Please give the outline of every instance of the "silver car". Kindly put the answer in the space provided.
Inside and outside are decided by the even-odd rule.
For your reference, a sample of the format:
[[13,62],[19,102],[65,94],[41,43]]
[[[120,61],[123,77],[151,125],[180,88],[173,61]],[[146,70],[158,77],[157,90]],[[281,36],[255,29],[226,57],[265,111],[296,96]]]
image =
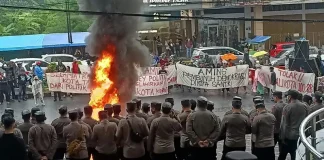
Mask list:
[[[205,47],[195,48],[193,51],[191,60],[193,61],[191,62],[197,62],[200,58],[206,56],[204,55],[208,55],[212,58],[214,65],[217,65],[217,63],[221,63],[220,60],[220,56],[224,55],[225,54],[232,53],[237,56],[237,59],[233,62],[237,64],[239,61],[244,59],[244,53],[237,50],[233,48],[229,47],[213,46],[215,47]],[[256,60],[251,56],[250,55],[250,60],[252,63],[252,65],[254,65]]]

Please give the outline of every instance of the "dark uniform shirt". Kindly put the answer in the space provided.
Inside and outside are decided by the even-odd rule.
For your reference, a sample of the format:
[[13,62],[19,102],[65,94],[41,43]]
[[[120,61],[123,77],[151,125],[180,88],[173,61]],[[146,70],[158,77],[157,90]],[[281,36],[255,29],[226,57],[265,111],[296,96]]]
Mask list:
[[87,127],[86,128],[89,134],[89,136],[86,140],[87,147],[92,148],[96,147],[95,146],[95,144],[91,141],[92,133],[92,129],[90,125],[86,123],[82,120],[79,120],[78,122],[83,125]]
[[113,117],[108,117],[108,121],[111,122],[113,122],[118,126],[120,120],[117,119]]
[[299,101],[300,100],[295,100],[285,106],[283,110],[282,120],[280,128],[280,138],[282,139],[297,140],[299,137],[299,128],[302,121],[306,118],[307,114],[307,106]]
[[43,156],[45,156],[49,159],[53,159],[53,157],[56,151],[57,139],[57,135],[55,130],[54,127],[48,124],[42,123],[38,123],[31,127],[30,129],[28,137],[29,146],[29,150],[31,151],[33,156],[35,159],[39,159]]
[[280,127],[282,116],[283,109],[287,104],[282,101],[281,101],[277,103],[272,107],[272,114],[275,116],[276,120],[275,124],[274,133],[279,133],[280,129]]
[[192,146],[198,146],[198,142],[208,140],[210,143],[209,147],[212,147],[217,140],[218,135],[219,137],[220,129],[218,119],[215,114],[214,114],[207,110],[203,110],[199,109],[198,110],[190,114],[189,115],[186,124],[186,131],[188,135],[190,142]]
[[222,122],[220,136],[225,137],[225,145],[228,147],[245,147],[246,145],[245,135],[250,133],[251,131],[251,124],[248,118],[244,115],[240,113],[233,113],[228,115],[227,115],[224,117]]
[[26,145],[28,145],[28,135],[30,128],[34,125],[29,122],[25,122],[23,123],[17,127],[21,132],[23,137],[23,139]]
[[150,132],[148,140],[148,151],[153,151],[153,153],[160,154],[167,153],[171,153],[175,151],[174,144],[174,134],[175,132],[179,132],[182,128],[180,122],[174,119],[170,118],[170,116],[168,115],[162,115],[162,116],[153,120],[150,130]]
[[[95,125],[99,123],[98,121],[90,117],[85,117],[81,120],[86,124],[89,125],[91,129],[90,136],[92,136],[91,134]],[[95,142],[90,139],[88,139],[87,142],[87,147],[94,148],[95,148],[96,144]]]
[[63,128],[69,124],[70,124],[71,120],[67,117],[66,116],[64,117],[60,117],[54,120],[53,121],[51,124],[55,129],[57,134],[58,144],[57,148],[66,148],[66,142],[64,138],[63,137]]
[[22,139],[17,137],[13,134],[5,134],[0,137],[0,150],[1,160],[27,160],[26,153],[26,147],[23,140]]
[[273,147],[274,145],[274,131],[276,119],[274,115],[265,111],[261,111],[254,119],[252,125],[252,134],[254,134],[256,138],[255,143],[255,147],[260,148]]
[[149,135],[149,131],[148,127],[144,118],[140,118],[135,115],[131,114],[129,114],[126,119],[122,119],[119,124],[118,127],[116,135],[117,137],[117,141],[122,147],[123,145],[123,156],[126,158],[139,158],[144,156],[145,154],[144,143],[144,139],[142,142],[138,143],[132,141],[130,137],[130,129],[127,121],[129,121],[134,132],[140,133],[143,137],[147,137]]

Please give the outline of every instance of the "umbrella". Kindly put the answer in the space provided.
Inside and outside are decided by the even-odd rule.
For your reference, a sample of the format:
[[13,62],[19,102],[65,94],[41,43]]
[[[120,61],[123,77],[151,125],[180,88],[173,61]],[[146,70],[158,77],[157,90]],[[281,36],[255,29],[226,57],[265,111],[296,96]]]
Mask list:
[[269,52],[264,51],[261,51],[254,53],[252,57],[256,57],[254,58],[262,56],[267,54]]
[[232,60],[236,60],[237,58],[237,56],[231,53],[227,53],[229,54],[225,54],[221,56],[221,59],[227,61]]

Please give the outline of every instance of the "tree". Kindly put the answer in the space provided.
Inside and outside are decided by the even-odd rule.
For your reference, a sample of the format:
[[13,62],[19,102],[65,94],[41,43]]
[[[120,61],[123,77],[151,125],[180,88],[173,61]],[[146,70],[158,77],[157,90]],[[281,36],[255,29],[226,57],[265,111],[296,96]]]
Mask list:
[[[45,11],[35,10],[27,10],[5,9],[0,9],[0,36],[17,35],[39,34],[56,33],[66,33],[67,31],[66,13],[60,12]],[[85,32],[91,25],[92,21],[84,18],[80,15],[71,13],[71,26],[72,32]],[[45,0],[45,4],[37,4],[38,6],[46,8],[61,9],[65,9],[66,5],[65,1],[59,0],[61,1],[53,0]],[[78,8],[76,0],[69,0],[70,8],[72,10],[77,10]],[[37,3],[36,1],[32,1],[33,4]]]

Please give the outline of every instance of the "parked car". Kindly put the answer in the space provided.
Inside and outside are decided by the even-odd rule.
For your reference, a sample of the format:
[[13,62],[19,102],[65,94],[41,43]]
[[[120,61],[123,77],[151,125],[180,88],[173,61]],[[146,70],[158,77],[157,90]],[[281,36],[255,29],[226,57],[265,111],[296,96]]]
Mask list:
[[269,52],[270,53],[270,57],[277,57],[275,56],[281,52],[281,51],[290,49],[295,47],[295,43],[293,42],[282,42],[284,43],[279,43],[273,44]]
[[16,64],[20,62],[22,63],[22,67],[24,67],[27,74],[32,71],[32,64],[33,64],[39,61],[40,63],[41,61],[41,65],[40,65],[43,70],[46,71],[47,67],[49,63],[40,58],[15,58],[17,59],[13,59],[9,60],[16,63]]
[[[72,68],[72,63],[75,59],[76,60],[78,59],[72,55],[68,54],[45,54],[47,55],[42,55],[42,59],[47,62],[50,63],[55,62],[53,63],[58,63],[59,59],[65,66],[70,66],[68,67]],[[80,69],[82,73],[86,72],[89,73],[90,71],[90,70],[88,66],[86,61],[84,60],[79,62],[81,62],[81,64],[79,64]]]
[[[294,48],[289,48],[291,49],[283,50],[276,55],[275,57],[271,57],[270,60],[271,63],[273,67],[285,66],[285,58],[288,54],[289,56],[292,55],[294,52]],[[314,54],[316,58],[319,49],[318,48],[314,46],[310,46],[309,48],[309,52],[310,58],[314,57]],[[324,54],[323,57],[324,59]]]
[[[237,64],[240,61],[238,60],[243,60],[244,56],[244,53],[241,52],[230,47],[227,47],[215,46],[213,47],[204,47],[196,48],[193,50],[192,59],[191,57],[192,62],[195,62],[206,55],[210,55],[208,56],[211,57],[215,65],[218,63],[219,63],[220,57],[221,56],[228,53],[232,53],[238,57],[238,58],[233,62]],[[254,65],[256,60],[251,56],[250,55],[250,59],[253,65]]]

